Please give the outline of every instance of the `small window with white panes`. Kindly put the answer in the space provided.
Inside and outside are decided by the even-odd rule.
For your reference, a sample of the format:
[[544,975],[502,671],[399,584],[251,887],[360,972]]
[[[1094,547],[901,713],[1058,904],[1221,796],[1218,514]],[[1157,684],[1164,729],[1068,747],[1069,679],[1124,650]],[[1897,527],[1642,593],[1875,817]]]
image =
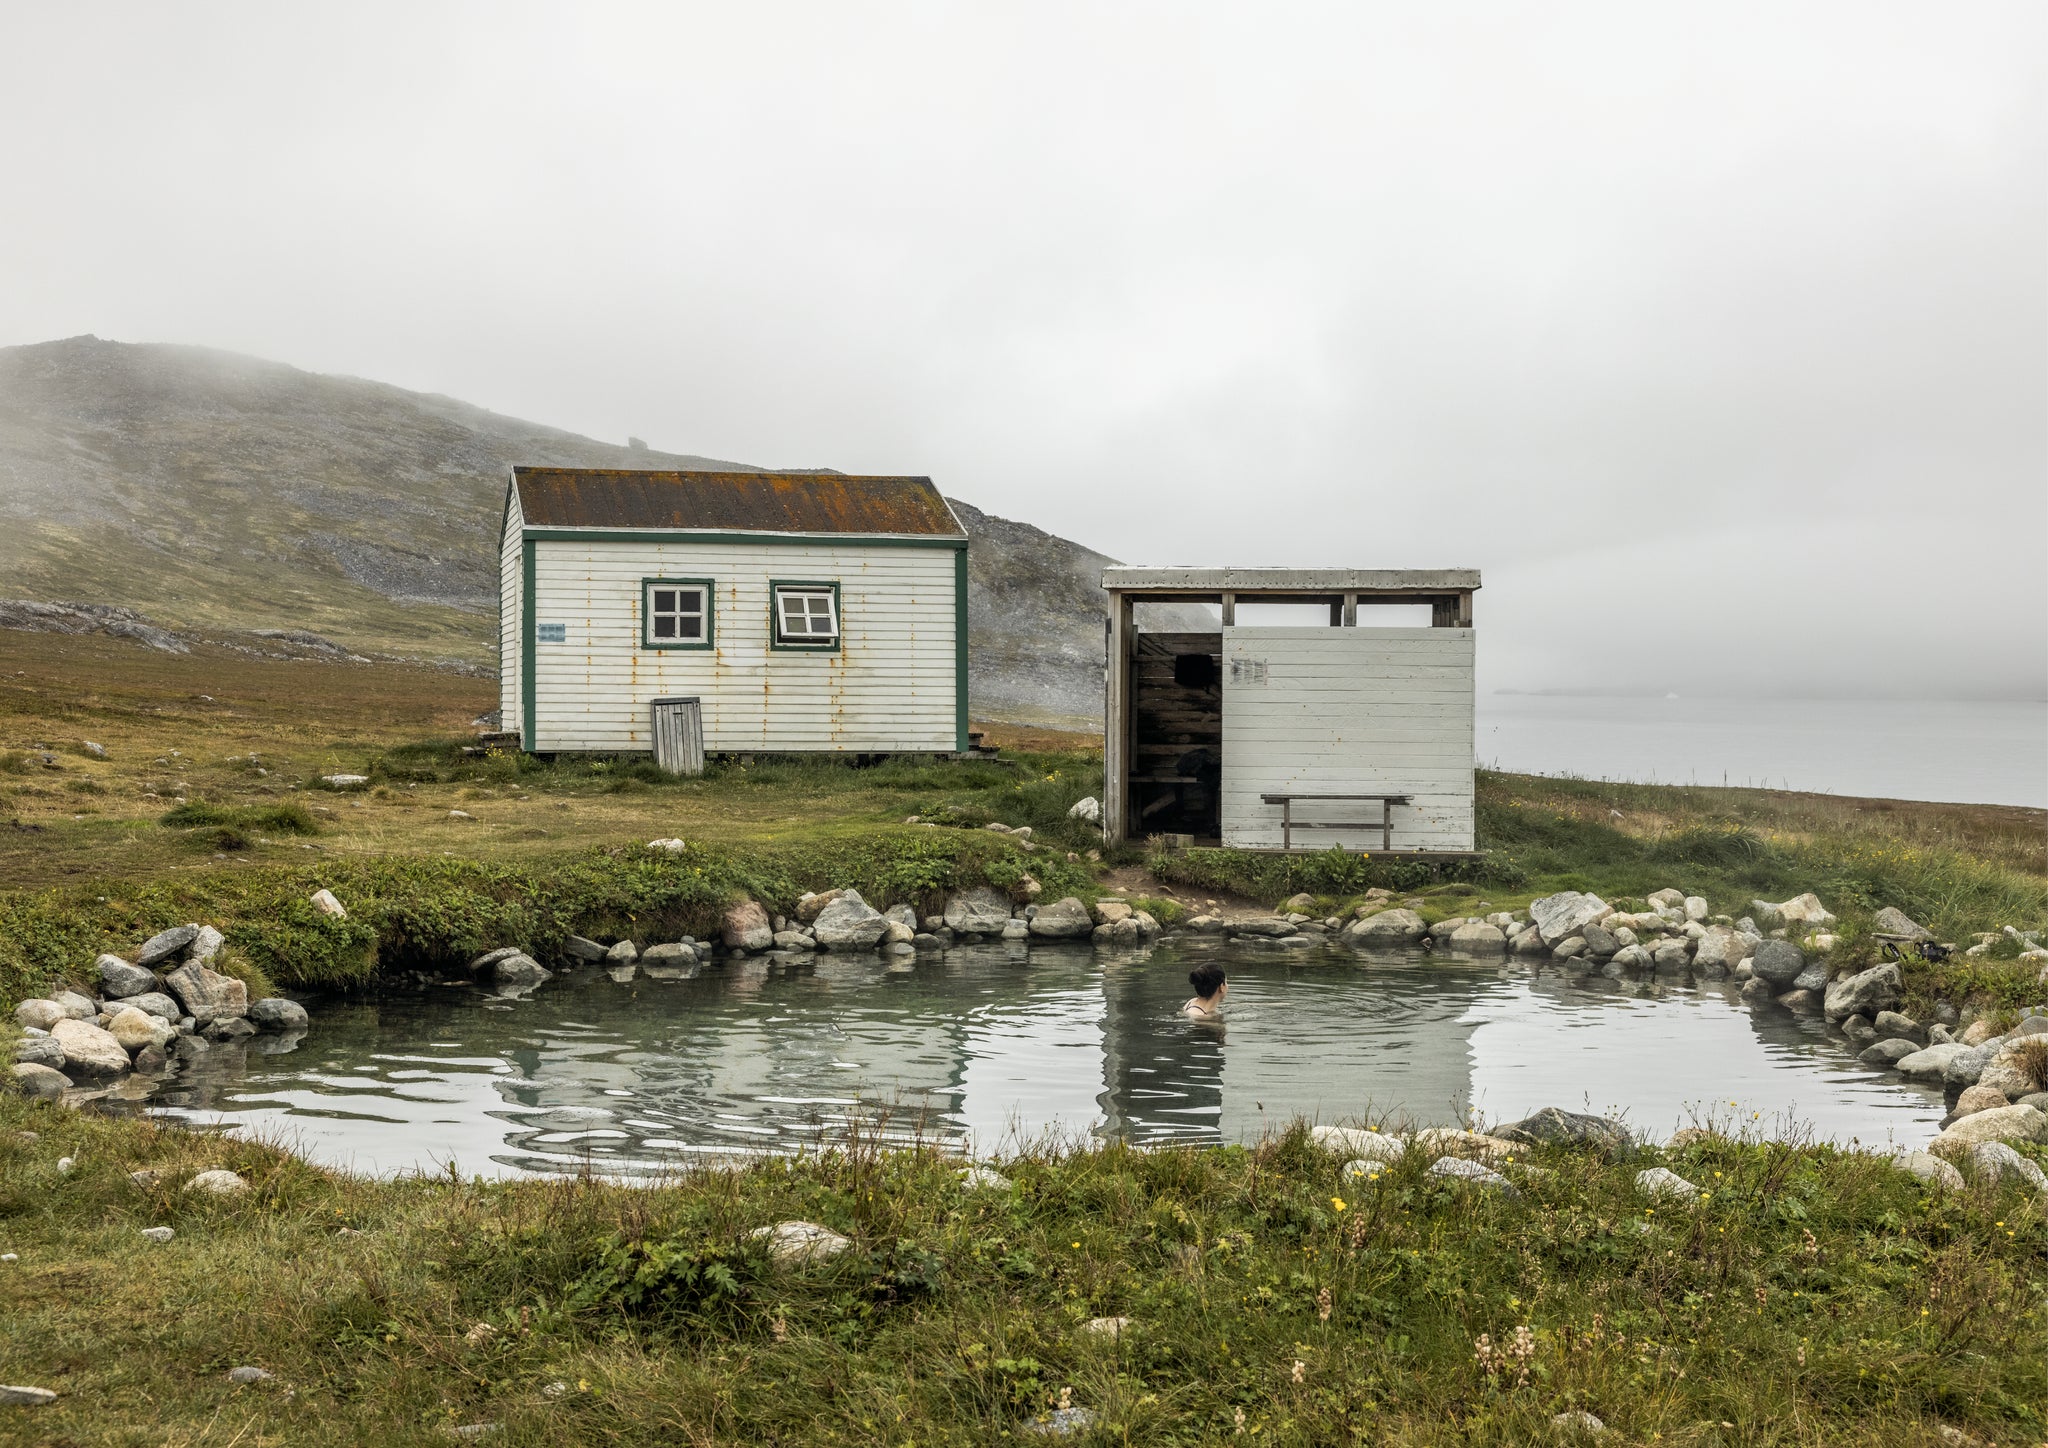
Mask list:
[[711,586],[708,580],[671,580],[651,579],[644,582],[643,645],[649,648],[708,648],[712,646],[712,619]]
[[800,583],[778,583],[773,586],[773,624],[775,645],[786,648],[836,649],[840,641],[839,591],[836,584]]

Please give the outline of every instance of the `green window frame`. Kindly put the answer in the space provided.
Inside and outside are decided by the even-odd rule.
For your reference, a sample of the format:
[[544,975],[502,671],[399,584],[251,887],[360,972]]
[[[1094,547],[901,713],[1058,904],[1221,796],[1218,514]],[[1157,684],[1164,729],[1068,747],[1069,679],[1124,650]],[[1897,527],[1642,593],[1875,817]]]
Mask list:
[[[648,650],[708,650],[715,647],[715,588],[712,580],[701,578],[642,578],[641,583],[640,613],[642,629],[641,648]],[[702,607],[697,613],[677,607],[657,611],[655,595],[658,589],[686,592],[693,590],[700,592]],[[656,637],[658,619],[671,618],[676,620],[678,633],[667,637]],[[701,618],[701,632],[698,638],[686,638],[680,631],[693,616]]]
[[[839,581],[833,580],[802,580],[770,579],[769,584],[769,641],[771,650],[814,653],[836,653],[841,651],[845,629]],[[828,594],[833,631],[830,638],[797,636],[785,639],[783,598],[786,594],[809,596]],[[807,611],[807,617],[814,617],[814,611]]]

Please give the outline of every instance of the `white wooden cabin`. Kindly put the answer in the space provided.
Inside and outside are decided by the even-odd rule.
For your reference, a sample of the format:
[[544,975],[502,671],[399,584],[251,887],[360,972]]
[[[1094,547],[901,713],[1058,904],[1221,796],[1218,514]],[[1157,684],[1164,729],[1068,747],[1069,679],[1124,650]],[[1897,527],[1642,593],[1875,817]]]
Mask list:
[[[1105,752],[1105,833],[1112,842],[1160,835],[1251,850],[1345,850],[1411,856],[1468,854],[1474,850],[1474,593],[1481,584],[1477,570],[1353,570],[1110,568],[1102,579],[1109,598]],[[1241,626],[1240,607],[1275,603],[1327,609],[1327,625]],[[1174,628],[1145,629],[1146,605],[1210,605],[1220,625],[1214,632],[1185,629],[1186,608],[1165,615]],[[1392,604],[1429,607],[1427,627],[1373,627],[1372,608]]]
[[649,751],[654,700],[699,699],[705,753],[953,753],[967,750],[967,534],[927,478],[803,474],[635,471],[516,467],[508,488],[501,536],[500,727],[517,730],[524,748],[535,753]]

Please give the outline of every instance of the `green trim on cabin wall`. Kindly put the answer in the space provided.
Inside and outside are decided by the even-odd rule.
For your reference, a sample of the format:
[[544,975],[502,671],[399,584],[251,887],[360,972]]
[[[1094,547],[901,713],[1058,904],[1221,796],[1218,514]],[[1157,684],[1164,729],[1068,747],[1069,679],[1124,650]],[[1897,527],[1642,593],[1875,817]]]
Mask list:
[[955,625],[956,631],[955,688],[956,752],[965,753],[969,747],[969,698],[968,681],[969,661],[968,638],[968,553],[964,547],[956,552],[955,573]]
[[[641,649],[657,651],[704,651],[715,649],[715,581],[707,578],[642,577],[640,602],[642,634]],[[652,619],[647,611],[648,592],[657,585],[700,589],[704,596],[704,637],[698,641],[656,642],[648,631]]]
[[522,663],[520,677],[522,700],[522,751],[533,753],[536,747],[536,624],[535,596],[536,581],[536,544],[529,536],[522,543],[521,653]]
[[[841,653],[846,631],[840,584],[835,580],[795,580],[770,578],[768,582],[769,614],[768,646],[771,652],[791,652],[821,654]],[[780,637],[780,621],[778,617],[778,593],[783,589],[806,591],[829,590],[832,594],[834,618],[839,630],[830,643],[799,643],[783,642]]]

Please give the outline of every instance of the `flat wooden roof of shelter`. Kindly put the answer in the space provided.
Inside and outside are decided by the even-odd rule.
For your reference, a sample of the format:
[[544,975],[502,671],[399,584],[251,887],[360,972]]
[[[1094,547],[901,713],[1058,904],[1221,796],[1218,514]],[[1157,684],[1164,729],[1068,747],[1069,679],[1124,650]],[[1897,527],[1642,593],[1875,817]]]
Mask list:
[[1238,602],[1293,601],[1350,594],[1365,597],[1428,597],[1468,593],[1481,587],[1481,573],[1475,569],[1340,569],[1133,567],[1106,567],[1101,584],[1107,592],[1146,596],[1154,601],[1213,602],[1230,593]]

